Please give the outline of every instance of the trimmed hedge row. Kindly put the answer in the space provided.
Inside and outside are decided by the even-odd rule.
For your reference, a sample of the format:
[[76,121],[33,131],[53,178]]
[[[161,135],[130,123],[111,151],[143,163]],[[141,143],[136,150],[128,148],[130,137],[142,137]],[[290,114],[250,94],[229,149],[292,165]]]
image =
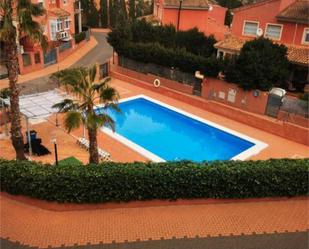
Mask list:
[[98,165],[90,165],[86,166],[76,165],[54,166],[25,161],[14,161],[0,160],[1,180],[1,190],[16,195],[23,195],[51,201],[79,203],[95,203],[113,201],[122,201],[156,199],[201,198],[237,198],[283,196],[299,196],[308,194],[308,181],[309,159],[300,160],[278,159],[279,160],[256,161],[220,161],[200,164],[187,161],[160,163],[132,163],[128,164],[114,163],[106,163]]
[[127,42],[117,49],[117,51],[120,55],[139,62],[148,63],[152,63],[166,67],[170,68],[173,67],[178,69],[184,72],[193,73],[198,70],[207,76],[216,77],[223,68],[223,62],[219,60],[215,57],[208,57],[208,58],[196,55],[192,53],[188,52],[184,49],[176,48],[174,49],[170,48],[166,48],[161,45],[157,43],[137,43]]

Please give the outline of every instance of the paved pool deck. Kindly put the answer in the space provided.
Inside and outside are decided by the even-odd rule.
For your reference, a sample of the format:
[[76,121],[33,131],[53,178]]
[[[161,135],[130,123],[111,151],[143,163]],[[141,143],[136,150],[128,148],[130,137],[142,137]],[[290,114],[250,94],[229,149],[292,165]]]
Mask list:
[[[286,139],[227,118],[204,110],[178,100],[166,96],[117,79],[112,79],[111,84],[119,91],[121,98],[125,98],[141,94],[148,96],[208,120],[221,125],[268,144],[268,147],[263,150],[258,154],[248,159],[256,160],[274,158],[304,158],[309,157],[309,147]],[[43,143],[53,154],[41,157],[33,157],[33,160],[54,163],[53,145],[50,140],[57,137],[59,160],[71,156],[75,156],[86,164],[88,160],[88,152],[80,147],[76,144],[76,137],[83,136],[83,128],[79,129],[67,134],[62,125],[62,115],[58,115],[59,127],[55,127],[56,114],[49,117],[47,122],[30,125],[30,129],[36,130]],[[102,132],[98,133],[98,143],[101,148],[109,152],[113,161],[127,162],[140,161],[145,161],[149,160],[140,154]],[[15,155],[11,143],[9,139],[1,139],[0,144],[1,157],[13,159]],[[26,127],[25,120],[23,120],[23,127],[24,133]],[[0,126],[0,131],[4,131],[4,126]]]

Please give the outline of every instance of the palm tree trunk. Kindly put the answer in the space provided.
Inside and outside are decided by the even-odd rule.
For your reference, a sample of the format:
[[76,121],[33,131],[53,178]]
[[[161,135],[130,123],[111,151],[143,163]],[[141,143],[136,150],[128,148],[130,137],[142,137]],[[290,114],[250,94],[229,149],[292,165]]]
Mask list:
[[[19,90],[17,85],[18,75],[19,70],[18,65],[17,48],[16,41],[13,35],[10,40],[10,41],[6,42],[5,46],[7,59],[7,66],[9,82],[10,94],[10,104],[11,114],[10,112],[11,120],[11,137],[12,143],[16,153],[16,159],[22,160],[26,160],[24,153],[24,144],[23,137],[21,129],[20,111],[19,104]],[[16,32],[15,35],[16,37]]]
[[93,163],[98,164],[99,162],[99,158],[97,142],[97,131],[96,129],[88,128],[89,144],[89,163]]

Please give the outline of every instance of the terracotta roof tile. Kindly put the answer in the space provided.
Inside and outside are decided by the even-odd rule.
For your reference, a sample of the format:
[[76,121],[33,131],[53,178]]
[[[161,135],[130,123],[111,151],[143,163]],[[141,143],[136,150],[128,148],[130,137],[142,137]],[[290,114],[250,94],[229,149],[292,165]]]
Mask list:
[[277,15],[277,18],[282,21],[290,21],[298,23],[302,23],[309,24],[309,17],[308,19],[309,11],[309,1],[307,0],[298,0],[290,5]]
[[[209,8],[209,4],[213,4],[214,2],[215,1],[201,0],[183,0],[182,4],[182,8],[187,9],[185,8],[192,9],[207,9]],[[179,8],[180,2],[179,0],[164,0],[164,6],[168,8]]]
[[[285,44],[286,47],[287,45],[288,50],[287,55],[290,62],[306,66],[309,64],[309,47],[305,46],[289,45]],[[234,53],[239,52],[244,44],[247,40],[242,38],[238,38],[233,36],[230,36],[223,40],[218,42],[214,45],[217,48],[223,49]]]
[[309,47],[299,46],[291,45],[287,45],[288,51],[288,58],[290,62],[303,65],[306,66],[308,66],[309,62]]
[[70,16],[70,13],[65,10],[64,10],[60,8],[54,8],[49,10],[48,9],[48,13],[55,16],[62,18],[65,17]]

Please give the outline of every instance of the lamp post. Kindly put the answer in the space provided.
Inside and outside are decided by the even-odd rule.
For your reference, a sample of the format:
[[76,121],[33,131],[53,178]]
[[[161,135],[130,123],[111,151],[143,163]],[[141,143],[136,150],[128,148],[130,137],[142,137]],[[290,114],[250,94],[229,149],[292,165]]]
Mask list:
[[55,159],[55,164],[58,165],[58,157],[57,146],[57,142],[56,138],[55,138],[50,141],[53,143],[54,143]]
[[180,16],[182,5],[183,0],[179,0],[179,6],[178,13],[177,28],[177,32],[179,30],[180,18]]

